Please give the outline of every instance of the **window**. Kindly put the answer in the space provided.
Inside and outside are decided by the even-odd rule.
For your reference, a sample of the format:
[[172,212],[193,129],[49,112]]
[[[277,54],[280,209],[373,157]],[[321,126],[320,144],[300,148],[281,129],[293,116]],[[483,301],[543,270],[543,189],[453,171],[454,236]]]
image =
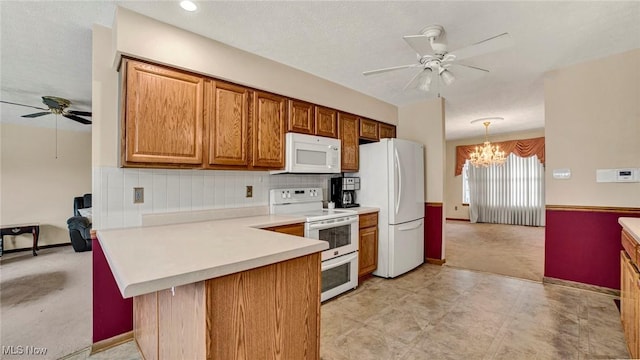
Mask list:
[[493,166],[476,168],[466,163],[463,169],[463,200],[469,200],[470,222],[498,223],[522,225],[544,226],[544,167],[535,155],[531,157],[522,158],[512,153],[508,156],[505,164],[501,166]]
[[463,166],[462,171],[462,204],[469,204],[470,200],[470,195],[468,177],[468,168],[469,164],[468,159]]

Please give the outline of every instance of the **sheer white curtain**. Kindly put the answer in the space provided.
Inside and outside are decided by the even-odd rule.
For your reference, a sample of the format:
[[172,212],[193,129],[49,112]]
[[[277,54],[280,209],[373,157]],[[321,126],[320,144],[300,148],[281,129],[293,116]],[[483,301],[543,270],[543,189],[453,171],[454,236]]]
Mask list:
[[544,168],[536,156],[526,158],[522,158],[512,153],[508,157],[504,165],[477,168],[468,164],[468,176],[470,197],[469,208],[470,219],[472,223],[478,222],[538,226],[545,226],[544,197]]

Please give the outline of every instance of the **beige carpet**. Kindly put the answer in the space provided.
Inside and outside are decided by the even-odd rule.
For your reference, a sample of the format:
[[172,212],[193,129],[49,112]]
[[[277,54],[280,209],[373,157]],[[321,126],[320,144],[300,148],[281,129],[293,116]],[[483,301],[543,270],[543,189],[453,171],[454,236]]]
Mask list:
[[25,352],[27,346],[46,349],[46,355],[14,355],[0,354],[0,358],[13,359],[56,359],[91,345],[92,333],[92,263],[91,252],[75,253],[71,246],[40,249],[38,257],[33,257],[30,251],[4,254],[0,259],[0,344],[5,348],[13,346],[14,351],[20,351],[20,345]]
[[537,281],[542,281],[544,268],[544,227],[533,227],[497,224],[472,223],[460,221],[447,221],[445,231],[445,251],[446,265]]

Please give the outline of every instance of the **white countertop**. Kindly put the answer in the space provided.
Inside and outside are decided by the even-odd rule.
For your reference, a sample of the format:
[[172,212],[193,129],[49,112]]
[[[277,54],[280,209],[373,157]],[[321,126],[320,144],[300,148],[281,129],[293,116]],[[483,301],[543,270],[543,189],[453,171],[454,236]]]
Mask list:
[[633,238],[640,244],[640,218],[622,217],[618,219],[619,224],[630,233]]
[[349,210],[355,210],[360,215],[370,213],[379,212],[380,209],[376,207],[371,207],[359,206],[361,207],[349,208]]
[[97,236],[123,297],[127,298],[218,277],[259,267],[318,252],[328,249],[328,242],[304,238],[260,229],[266,227],[285,225],[304,222],[304,217],[276,215],[265,215],[232,219],[169,225],[109,230],[97,230]]

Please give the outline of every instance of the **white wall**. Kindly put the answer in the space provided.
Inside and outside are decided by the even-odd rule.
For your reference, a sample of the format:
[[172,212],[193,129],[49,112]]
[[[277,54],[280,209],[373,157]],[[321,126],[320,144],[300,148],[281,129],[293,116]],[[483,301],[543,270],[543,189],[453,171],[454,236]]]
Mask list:
[[[70,242],[66,220],[73,215],[73,198],[91,192],[91,133],[57,130],[57,159],[56,155],[56,129],[1,123],[0,128],[1,137],[0,206],[0,222],[4,225],[39,222],[40,226],[39,245],[50,245]],[[15,237],[4,236],[4,250],[32,247],[32,236],[28,234]],[[64,118],[59,121],[69,121]]]
[[[545,89],[546,175],[546,204],[564,205],[640,207],[640,183],[596,183],[596,169],[605,168],[630,167],[640,168],[640,48],[628,52],[550,72],[545,77]],[[571,180],[556,180],[552,178],[552,170],[562,168],[571,168]]]
[[444,196],[444,178],[443,174],[444,170],[445,149],[444,138],[444,98],[438,98],[400,107],[398,111],[399,123],[397,127],[397,137],[403,139],[411,140],[425,145],[425,202],[443,202]]
[[[462,175],[455,176],[456,152],[456,146],[482,144],[484,141],[484,127],[480,124],[478,131],[481,135],[477,137],[448,141],[446,143],[446,161],[445,184],[445,217],[455,219],[469,219],[468,206],[462,206]],[[543,129],[520,132],[508,133],[492,135],[490,131],[489,140],[492,142],[534,138],[546,136]],[[517,121],[517,119],[508,119],[508,121]]]

